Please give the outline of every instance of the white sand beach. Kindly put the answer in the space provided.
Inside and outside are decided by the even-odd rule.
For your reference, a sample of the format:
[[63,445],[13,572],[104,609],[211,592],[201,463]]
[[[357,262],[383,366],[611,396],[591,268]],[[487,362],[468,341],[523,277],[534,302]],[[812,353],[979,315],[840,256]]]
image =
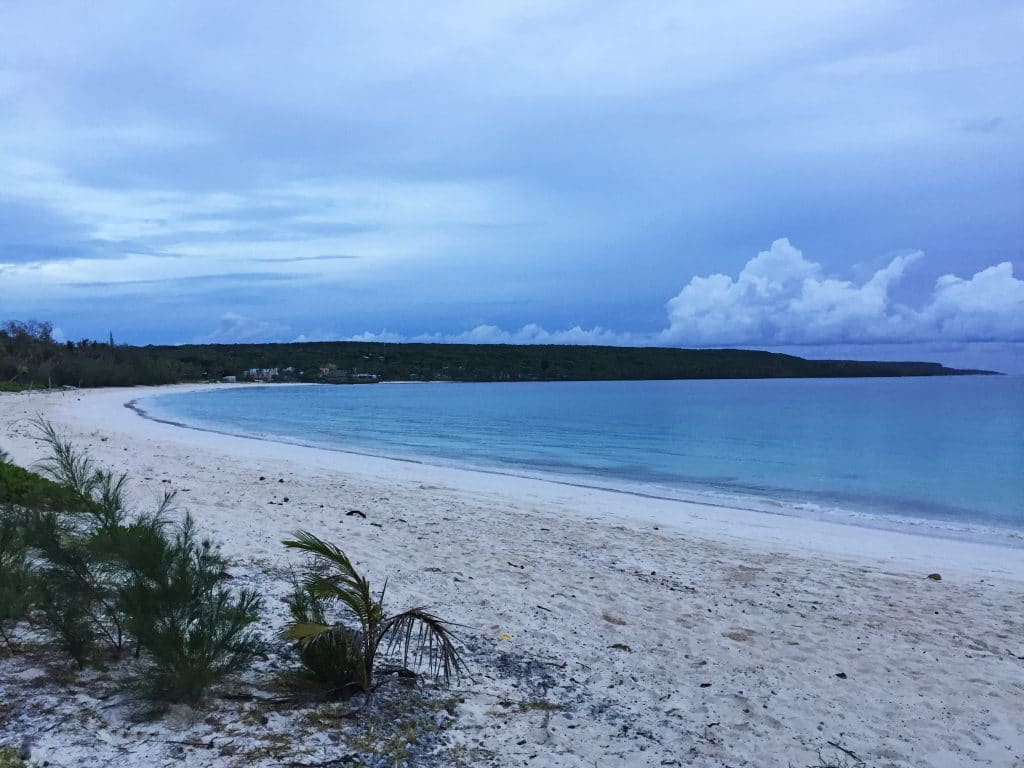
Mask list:
[[[1024,765],[1024,550],[666,500],[222,435],[146,420],[124,404],[171,388],[0,394],[0,447],[26,467],[44,454],[28,420],[39,414],[60,427],[105,466],[130,475],[132,497],[140,507],[149,507],[168,485],[179,492],[176,506],[223,546],[239,584],[256,584],[265,593],[269,638],[283,621],[287,569],[300,561],[279,542],[300,527],[340,544],[379,587],[388,578],[388,602],[396,608],[423,604],[461,626],[473,678],[455,685],[460,700],[445,714],[435,764],[521,766],[810,766],[826,760],[934,768]],[[22,659],[0,656],[0,682],[11,705],[0,710],[4,733],[25,741],[39,765],[342,765],[348,721],[314,723],[302,709],[254,713],[261,699],[216,700],[210,712],[136,723],[130,698],[100,674],[71,684],[64,699],[51,674]],[[262,683],[255,671],[242,682],[257,693]]]

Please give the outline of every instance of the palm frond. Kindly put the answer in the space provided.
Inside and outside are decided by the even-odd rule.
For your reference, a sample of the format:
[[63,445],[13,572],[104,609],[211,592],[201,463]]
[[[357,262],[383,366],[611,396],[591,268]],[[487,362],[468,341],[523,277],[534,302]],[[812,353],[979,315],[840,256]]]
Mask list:
[[329,561],[336,565],[349,577],[355,580],[360,577],[349,559],[341,549],[332,543],[326,542],[308,531],[299,530],[293,533],[294,539],[290,539],[283,542],[284,546],[305,551],[315,556]]
[[319,637],[325,634],[329,633],[335,629],[333,625],[314,623],[293,622],[286,626],[280,633],[281,639],[296,641],[300,643],[308,643],[314,641]]
[[372,598],[367,590],[353,589],[350,585],[337,582],[320,574],[310,574],[303,582],[303,586],[311,595],[324,600],[338,601],[347,606],[359,622],[365,626],[379,623],[380,607]]
[[297,531],[292,539],[283,542],[285,546],[307,552],[322,564],[335,565],[339,571],[329,577],[315,573],[308,575],[304,582],[306,589],[312,594],[325,599],[341,601],[348,606],[363,625],[373,628],[378,624],[382,616],[379,601],[374,600],[368,580],[359,573],[348,557],[340,548],[333,544],[325,541],[306,531]]
[[402,651],[404,665],[408,666],[410,658],[416,666],[425,666],[431,675],[442,678],[446,684],[454,677],[461,677],[465,672],[465,665],[453,641],[454,637],[449,624],[423,608],[413,608],[385,619],[381,625],[378,642],[388,639],[387,652],[391,653],[399,647]]

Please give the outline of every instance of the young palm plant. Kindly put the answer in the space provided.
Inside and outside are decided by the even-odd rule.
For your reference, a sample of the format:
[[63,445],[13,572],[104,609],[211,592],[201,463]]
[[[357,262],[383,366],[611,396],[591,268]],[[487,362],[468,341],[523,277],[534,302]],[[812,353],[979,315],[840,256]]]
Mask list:
[[[464,673],[465,667],[447,623],[423,608],[413,608],[390,616],[385,613],[383,602],[386,587],[375,597],[366,578],[359,573],[342,550],[306,531],[299,531],[283,545],[308,553],[313,559],[312,566],[296,588],[289,602],[292,620],[281,633],[283,638],[297,643],[303,664],[320,680],[333,686],[342,694],[373,691],[374,660],[383,645],[388,653],[401,648],[404,664],[425,667],[431,675],[441,678],[446,683]],[[329,623],[327,617],[328,607],[339,606],[348,620]]]

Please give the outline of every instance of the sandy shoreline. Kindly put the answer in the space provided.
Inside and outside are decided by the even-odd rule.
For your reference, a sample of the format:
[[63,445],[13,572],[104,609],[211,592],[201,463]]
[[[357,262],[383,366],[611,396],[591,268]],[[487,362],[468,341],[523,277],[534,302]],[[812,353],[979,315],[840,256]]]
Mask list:
[[[816,522],[862,529],[885,532],[885,537],[864,542],[868,550],[879,541],[891,544],[895,541],[887,534],[910,533],[915,543],[921,537],[980,543],[986,546],[1024,548],[1024,532],[974,523],[958,523],[889,514],[882,514],[833,508],[823,509],[804,503],[785,502],[769,497],[716,493],[698,489],[686,490],[638,482],[629,483],[623,480],[605,481],[591,475],[582,476],[562,474],[550,469],[527,471],[520,467],[503,467],[447,462],[427,456],[393,456],[354,446],[319,446],[298,441],[183,423],[153,407],[150,398],[164,393],[181,393],[209,390],[210,385],[183,385],[178,387],[155,388],[153,392],[128,400],[124,405],[145,418],[178,427],[216,434],[269,441],[361,457],[424,465],[435,471],[445,471],[455,468],[478,475],[494,475],[504,478],[510,487],[522,480],[538,480],[548,484],[640,498],[646,501],[669,502],[657,509],[641,504],[627,503],[618,513],[634,518],[641,516],[651,521],[672,525],[679,510],[704,507],[725,511],[717,515],[726,521],[740,514],[755,513],[755,518],[768,515],[799,519],[782,528],[790,534],[799,528],[799,539],[804,541]],[[216,389],[263,387],[299,388],[322,385],[300,383],[285,385],[256,385],[250,384],[218,385]],[[383,385],[407,385],[446,384],[442,382],[394,381]],[[740,525],[748,526],[754,521],[747,516]]]
[[[477,667],[447,738],[481,750],[469,765],[813,765],[816,751],[839,743],[874,765],[1011,766],[1024,760],[1019,705],[1024,692],[1024,550],[624,494],[518,477],[426,465],[197,431],[142,418],[123,404],[164,388],[0,395],[0,446],[25,465],[42,455],[25,420],[39,414],[61,426],[107,466],[130,472],[134,497],[147,504],[168,484],[180,490],[179,501],[253,580],[293,563],[278,542],[300,526],[340,542],[379,584],[387,574],[394,605],[426,603],[508,656],[548,663],[545,699],[561,704],[555,711],[495,712],[495,696],[524,701],[523,681]],[[83,764],[71,733],[63,744],[51,733],[36,748],[52,765]],[[280,615],[275,586],[267,582],[269,614]],[[365,511],[366,521],[344,515],[350,508]],[[940,571],[941,583],[925,578]]]

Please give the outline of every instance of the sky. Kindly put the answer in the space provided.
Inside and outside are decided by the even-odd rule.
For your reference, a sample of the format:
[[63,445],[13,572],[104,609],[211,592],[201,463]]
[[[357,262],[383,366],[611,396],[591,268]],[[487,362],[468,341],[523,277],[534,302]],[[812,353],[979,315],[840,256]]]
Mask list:
[[0,318],[51,320],[62,339],[98,338],[138,344],[342,339],[760,347],[814,358],[909,359],[1024,373],[1024,9],[1019,1],[644,2],[388,3],[29,3],[0,0]]

